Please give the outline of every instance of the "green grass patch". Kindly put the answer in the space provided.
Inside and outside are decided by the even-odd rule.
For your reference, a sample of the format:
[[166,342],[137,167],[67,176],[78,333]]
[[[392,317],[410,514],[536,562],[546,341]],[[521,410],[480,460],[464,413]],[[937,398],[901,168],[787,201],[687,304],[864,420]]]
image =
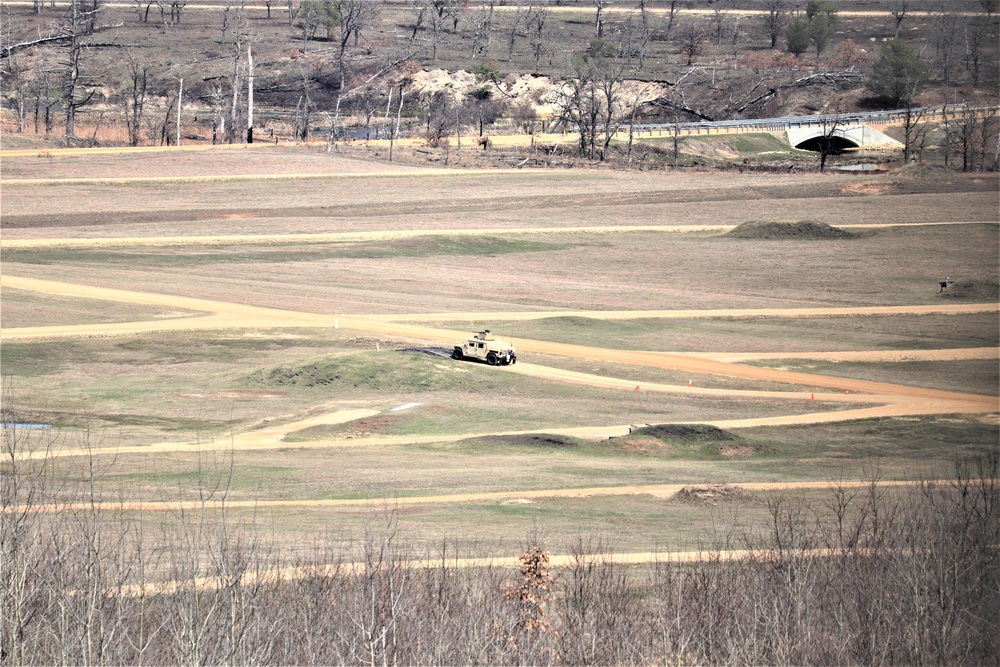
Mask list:
[[565,245],[499,236],[460,236],[437,235],[396,240],[352,243],[329,243],[309,245],[263,246],[248,245],[213,247],[134,248],[125,250],[105,249],[74,249],[4,250],[4,262],[37,265],[85,265],[92,264],[134,267],[138,266],[158,268],[204,266],[222,264],[244,264],[309,262],[342,259],[371,259],[416,258],[440,256],[485,256],[557,250],[564,249]]
[[305,338],[294,335],[269,337],[247,337],[215,332],[196,332],[183,334],[153,334],[132,338],[86,341],[71,340],[4,343],[0,348],[0,361],[5,376],[39,377],[55,373],[63,369],[82,368],[98,364],[112,364],[124,367],[175,365],[197,362],[231,363],[250,358],[265,352],[277,352],[292,348],[328,348],[333,344],[329,340],[317,338]]
[[341,388],[360,389],[376,393],[408,391],[432,391],[462,389],[497,389],[509,384],[510,377],[496,373],[459,372],[472,364],[459,367],[446,365],[450,362],[427,355],[386,352],[359,352],[325,356],[291,364],[282,364],[258,370],[250,374],[246,381],[247,386],[258,388],[283,388],[287,387],[336,389]]
[[0,347],[0,366],[3,370],[4,377],[37,378],[52,374],[73,363],[73,359],[82,353],[85,346],[72,341],[43,341],[41,342],[4,342]]
[[[995,313],[984,314],[901,316],[871,318],[851,317],[786,318],[704,318],[688,320],[647,318],[627,320],[600,320],[573,316],[528,320],[514,324],[513,339],[522,338],[631,350],[747,352],[795,352],[802,351],[932,349],[997,346],[1000,342]],[[460,328],[462,322],[441,324]],[[589,363],[573,370],[585,370]]]
[[[798,151],[783,140],[773,134],[765,133],[750,133],[738,135],[682,135],[678,138],[680,152],[687,157],[695,156],[704,159],[706,152],[719,151],[720,155],[728,153],[738,153],[744,156],[765,156],[770,159],[783,156],[798,155],[811,155],[806,151]],[[669,130],[664,129],[662,134],[636,136],[635,141],[662,147],[666,144],[671,147],[674,139]]]
[[981,359],[946,361],[863,362],[833,362],[821,360],[801,360],[790,359],[752,364],[767,367],[779,367],[786,370],[831,376],[925,387],[960,392],[967,392],[995,396],[1000,385],[1000,370],[995,359]]
[[268,480],[268,484],[280,483],[280,479],[300,473],[297,468],[289,466],[265,466],[241,464],[233,467],[231,481],[227,469],[217,469],[208,474],[204,470],[196,468],[184,470],[168,470],[149,472],[124,472],[111,475],[115,480],[152,486],[169,484],[182,486],[189,489],[198,489],[200,484],[205,487],[213,486],[216,479],[224,477],[233,488],[250,488],[262,484],[262,480]]
[[153,364],[180,364],[204,361],[210,362],[231,363],[250,358],[261,353],[276,352],[291,348],[326,348],[332,344],[329,340],[294,335],[266,337],[255,337],[212,332],[197,332],[190,334],[177,335],[173,334],[155,335],[127,339],[116,343],[116,351],[127,357]]
[[[5,287],[0,305],[3,328],[50,326],[139,321],[198,316],[205,313],[182,310],[169,310],[101,299],[92,299],[44,294],[32,291]],[[6,261],[8,251],[3,252]]]
[[481,432],[485,429],[510,430],[537,428],[551,425],[553,420],[550,416],[531,412],[530,408],[523,406],[513,407],[506,404],[502,398],[497,398],[494,403],[485,405],[480,402],[463,402],[460,397],[445,397],[445,405],[423,406],[400,413],[388,413],[360,419],[342,424],[315,426],[291,433],[284,438],[285,443],[305,442],[342,437],[346,435],[359,436],[373,435],[380,436],[422,436],[445,435],[457,433]]
[[791,148],[787,142],[770,133],[748,133],[743,135],[719,137],[739,152],[744,154],[755,155],[763,153],[773,154],[778,153],[791,154]]
[[683,325],[675,321],[655,318],[645,318],[625,320],[606,320],[576,316],[543,318],[515,323],[512,330],[515,340],[518,337],[621,349],[663,349],[654,343],[652,347],[644,347],[644,341],[662,337],[674,331],[679,339],[683,334]]
[[541,242],[504,236],[458,236],[436,235],[395,241],[357,244],[345,249],[343,253],[343,257],[360,258],[426,257],[445,255],[474,256],[508,254],[557,250],[565,249],[565,245]]
[[760,427],[741,431],[742,436],[766,447],[770,452],[770,463],[779,475],[791,478],[801,477],[805,470],[812,469],[817,473],[832,475],[839,469],[852,471],[874,462],[888,470],[912,477],[914,470],[934,466],[946,470],[956,457],[981,455],[995,450],[1000,438],[1000,425],[981,420],[975,416],[926,416],[859,420],[832,424],[776,427]]

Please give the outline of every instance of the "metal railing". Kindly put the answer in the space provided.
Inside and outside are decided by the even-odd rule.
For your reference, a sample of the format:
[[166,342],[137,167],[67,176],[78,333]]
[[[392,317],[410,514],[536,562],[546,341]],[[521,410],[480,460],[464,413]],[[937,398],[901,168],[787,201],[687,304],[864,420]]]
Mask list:
[[[833,114],[822,114],[763,119],[748,119],[740,120],[687,122],[681,123],[636,124],[632,126],[633,133],[650,134],[665,134],[677,131],[683,134],[707,134],[723,131],[750,132],[770,132],[783,131],[789,128],[825,126],[835,123],[842,126],[863,124],[870,125],[886,125],[901,121],[910,113],[911,118],[915,113],[927,120],[938,118],[963,116],[970,109],[965,103],[949,105],[859,113]],[[628,127],[621,127],[618,132],[628,131]]]

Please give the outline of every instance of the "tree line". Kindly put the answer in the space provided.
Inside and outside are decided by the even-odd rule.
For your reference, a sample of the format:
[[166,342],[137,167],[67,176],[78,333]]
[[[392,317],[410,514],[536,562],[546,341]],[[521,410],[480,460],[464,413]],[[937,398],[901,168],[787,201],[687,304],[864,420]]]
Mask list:
[[57,467],[54,440],[4,420],[0,501],[0,650],[4,664],[373,664],[798,664],[993,664],[1000,653],[1000,455],[957,461],[950,481],[918,483],[911,491],[889,493],[875,469],[861,488],[832,483],[824,500],[810,502],[786,495],[764,496],[771,527],[759,534],[726,533],[692,562],[677,562],[668,553],[646,566],[625,566],[616,560],[611,544],[584,536],[566,547],[570,564],[553,568],[544,535],[528,533],[516,570],[486,561],[467,568],[447,541],[434,553],[418,553],[402,540],[403,524],[391,507],[374,507],[358,544],[319,540],[308,548],[289,551],[272,544],[257,520],[237,517],[226,508],[231,460],[205,461],[193,501],[159,521],[132,508],[127,490],[107,491],[114,464],[93,453],[70,468]]
[[[332,136],[342,132],[348,116],[363,121],[366,136],[402,125],[389,122],[393,115],[404,118],[403,128],[426,135],[432,143],[470,129],[479,136],[501,119],[507,130],[530,131],[541,126],[532,115],[541,102],[503,85],[519,72],[545,73],[560,84],[555,98],[544,100],[554,112],[548,128],[580,130],[579,154],[595,160],[607,156],[612,134],[644,117],[667,122],[775,116],[781,100],[794,87],[814,87],[821,96],[864,82],[875,101],[898,108],[911,105],[930,81],[953,91],[942,103],[965,101],[958,83],[976,87],[997,82],[996,21],[991,1],[984,0],[978,13],[952,11],[946,6],[918,19],[911,0],[887,0],[883,5],[893,36],[878,51],[849,39],[833,39],[845,22],[830,0],[758,0],[748,5],[759,11],[749,16],[715,2],[710,15],[684,13],[690,4],[673,0],[628,2],[628,12],[609,13],[609,0],[573,4],[588,21],[568,22],[544,0],[487,1],[479,6],[457,0],[414,0],[387,4],[356,0],[238,0],[194,16],[182,0],[133,0],[129,12],[116,11],[117,20],[101,20],[112,9],[102,0],[34,2],[29,14],[7,13],[0,52],[6,95],[17,116],[17,130],[53,133],[58,123],[68,140],[81,141],[74,124],[77,112],[105,94],[114,106],[102,108],[99,123],[122,123],[128,144],[178,142],[178,116],[185,103],[197,108],[215,143],[245,141],[248,48],[266,50],[257,59],[258,100],[289,117],[289,138],[308,138],[311,129],[326,127]],[[156,25],[180,46],[196,20],[216,26],[216,37],[203,57],[186,64],[151,60],[141,45],[127,42],[128,29]],[[412,87],[412,72],[444,63],[476,71],[481,84],[464,94],[423,93]],[[295,47],[299,55],[292,66],[277,67],[274,49]],[[909,43],[906,29],[920,26],[921,42]],[[569,26],[574,31],[572,40],[559,36]]]

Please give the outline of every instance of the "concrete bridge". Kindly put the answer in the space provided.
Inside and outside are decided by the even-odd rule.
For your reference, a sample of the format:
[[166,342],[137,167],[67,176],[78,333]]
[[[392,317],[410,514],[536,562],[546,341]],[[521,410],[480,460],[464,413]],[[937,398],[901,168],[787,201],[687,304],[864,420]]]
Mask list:
[[[872,151],[902,151],[903,145],[883,133],[880,128],[902,124],[907,114],[919,114],[921,122],[952,120],[963,117],[969,113],[986,111],[997,113],[995,109],[986,110],[969,108],[964,103],[945,106],[845,114],[823,114],[780,118],[652,124],[634,124],[632,130],[635,139],[680,137],[768,133],[784,138],[791,146],[810,150],[810,143],[831,132],[838,142],[841,150],[859,148]],[[556,144],[578,141],[578,134],[564,133],[521,134],[511,135],[496,134],[490,136],[491,144],[498,147],[529,146],[535,143]],[[629,125],[620,125],[614,135],[616,141],[627,141],[629,134]],[[388,147],[389,139],[368,139],[356,137],[368,144]],[[395,139],[398,145],[423,143],[423,138]],[[456,137],[449,136],[443,140],[454,145]],[[471,143],[473,137],[462,137]]]
[[902,150],[902,144],[883,133],[879,128],[902,124],[907,114],[914,115],[918,113],[922,122],[937,121],[962,117],[969,110],[964,103],[944,106],[848,114],[822,114],[803,116],[710,122],[706,121],[671,124],[642,124],[633,126],[633,136],[672,136],[675,132],[681,136],[744,134],[765,132],[784,136],[793,147],[809,150],[818,139],[831,133],[842,149],[862,148],[870,150]]

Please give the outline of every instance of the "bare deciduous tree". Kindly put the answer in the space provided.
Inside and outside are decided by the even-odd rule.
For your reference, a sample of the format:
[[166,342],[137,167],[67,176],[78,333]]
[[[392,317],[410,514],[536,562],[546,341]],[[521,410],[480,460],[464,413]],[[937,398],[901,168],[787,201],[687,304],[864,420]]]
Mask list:
[[944,9],[933,16],[932,24],[931,41],[935,49],[936,58],[941,78],[946,85],[952,81],[960,41],[963,33],[962,26],[963,21],[960,15],[947,9]]
[[534,58],[534,65],[535,71],[538,71],[541,57],[546,51],[546,41],[545,27],[549,12],[546,5],[539,4],[534,6],[529,6],[527,13],[526,21],[528,36]]
[[910,9],[911,0],[894,0],[890,6],[890,13],[894,20],[895,25],[894,34],[894,38],[898,38],[902,22],[905,20]]
[[474,59],[481,55],[488,54],[493,38],[493,31],[495,4],[495,0],[489,0],[483,8],[470,14],[468,18],[472,34],[472,42],[470,58]]
[[519,36],[522,36],[525,28],[525,19],[532,6],[530,2],[526,4],[521,0],[516,0],[513,13],[510,16],[510,21],[505,29],[507,46],[507,59],[509,63],[513,59],[516,41]]
[[86,105],[93,97],[96,91],[92,88],[88,89],[87,83],[93,82],[86,78],[81,79],[81,65],[85,45],[81,40],[82,32],[89,23],[90,19],[90,12],[81,11],[79,4],[80,0],[72,0],[68,22],[65,28],[68,37],[66,59],[64,66],[63,105],[65,109],[66,119],[65,135],[67,139],[75,139],[75,121],[77,110]]
[[681,53],[686,56],[686,64],[689,68],[695,59],[702,51],[706,37],[706,32],[703,26],[693,20],[683,26],[679,32],[677,40],[679,48]]
[[338,52],[338,68],[340,76],[340,88],[344,88],[347,76],[346,51],[349,43],[353,42],[354,47],[358,46],[361,33],[370,26],[377,16],[378,8],[375,4],[366,0],[336,0],[334,5],[339,21]]
[[765,0],[763,19],[765,33],[770,41],[770,48],[773,49],[777,48],[778,40],[783,33],[785,25],[787,21],[787,0]]
[[126,68],[123,81],[120,87],[120,103],[129,139],[129,146],[138,146],[141,138],[141,129],[143,125],[149,79],[150,66],[138,64],[127,48],[125,52]]

